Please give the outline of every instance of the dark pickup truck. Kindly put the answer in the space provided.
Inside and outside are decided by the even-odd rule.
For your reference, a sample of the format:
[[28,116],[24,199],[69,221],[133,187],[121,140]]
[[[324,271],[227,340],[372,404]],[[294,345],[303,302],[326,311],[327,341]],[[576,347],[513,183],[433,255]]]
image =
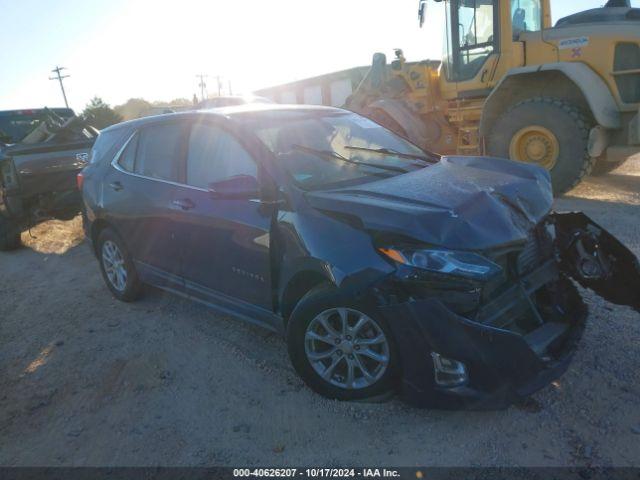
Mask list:
[[88,125],[70,109],[62,108],[0,111],[0,251],[19,247],[21,232],[42,221],[53,218],[71,219],[80,211],[80,195],[76,186],[76,175],[88,161],[90,151],[98,134],[96,129]]

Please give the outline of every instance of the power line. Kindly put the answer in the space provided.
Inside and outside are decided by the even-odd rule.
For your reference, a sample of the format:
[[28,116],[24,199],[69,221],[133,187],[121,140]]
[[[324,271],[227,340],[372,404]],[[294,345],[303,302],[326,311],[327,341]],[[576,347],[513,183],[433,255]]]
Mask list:
[[205,93],[206,84],[204,80],[206,78],[208,78],[208,75],[203,74],[199,74],[195,76],[200,79],[199,88],[200,86],[201,92],[201,98],[203,102],[205,99]]
[[66,108],[70,108],[69,107],[64,87],[62,79],[70,77],[69,76],[71,75],[61,75],[61,71],[66,69],[67,68],[63,67],[56,66],[51,72],[56,73],[56,77],[49,77],[49,80],[58,80],[60,85]]
[[[201,96],[203,101],[206,100],[205,93],[207,85],[204,79],[209,77],[209,75],[201,74],[197,74],[196,76],[200,81],[198,85],[201,90]],[[220,96],[222,95],[223,87],[223,77],[219,75],[214,75],[215,80],[217,87],[217,95]],[[228,86],[229,94],[232,95],[232,87],[231,82],[232,81],[228,80]]]

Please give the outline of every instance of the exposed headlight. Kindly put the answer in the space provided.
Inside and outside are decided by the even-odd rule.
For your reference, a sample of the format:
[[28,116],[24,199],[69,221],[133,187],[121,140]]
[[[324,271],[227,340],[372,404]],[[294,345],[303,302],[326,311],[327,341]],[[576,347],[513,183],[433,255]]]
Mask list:
[[394,261],[403,264],[430,271],[481,280],[489,279],[501,271],[501,267],[482,256],[474,253],[435,249],[389,248],[380,248],[379,251]]

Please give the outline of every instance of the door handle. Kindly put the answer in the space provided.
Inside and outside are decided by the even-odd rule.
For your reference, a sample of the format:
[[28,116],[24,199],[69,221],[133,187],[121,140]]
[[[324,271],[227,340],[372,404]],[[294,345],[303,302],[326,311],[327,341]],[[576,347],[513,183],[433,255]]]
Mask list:
[[184,198],[186,199],[177,199],[172,201],[172,204],[177,207],[181,208],[183,210],[189,210],[195,207],[195,204],[190,199]]
[[118,191],[122,190],[123,189],[123,185],[118,181],[113,181],[115,182],[111,182],[109,185],[113,190]]

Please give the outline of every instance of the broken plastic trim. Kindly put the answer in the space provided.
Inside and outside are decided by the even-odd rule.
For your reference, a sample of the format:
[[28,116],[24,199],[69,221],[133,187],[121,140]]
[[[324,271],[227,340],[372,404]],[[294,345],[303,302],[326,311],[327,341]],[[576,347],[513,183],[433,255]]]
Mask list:
[[551,217],[555,226],[556,238],[556,248],[559,254],[561,270],[575,280],[582,286],[590,289],[609,302],[621,305],[627,305],[640,312],[640,264],[636,256],[616,238],[581,212],[552,213]]

